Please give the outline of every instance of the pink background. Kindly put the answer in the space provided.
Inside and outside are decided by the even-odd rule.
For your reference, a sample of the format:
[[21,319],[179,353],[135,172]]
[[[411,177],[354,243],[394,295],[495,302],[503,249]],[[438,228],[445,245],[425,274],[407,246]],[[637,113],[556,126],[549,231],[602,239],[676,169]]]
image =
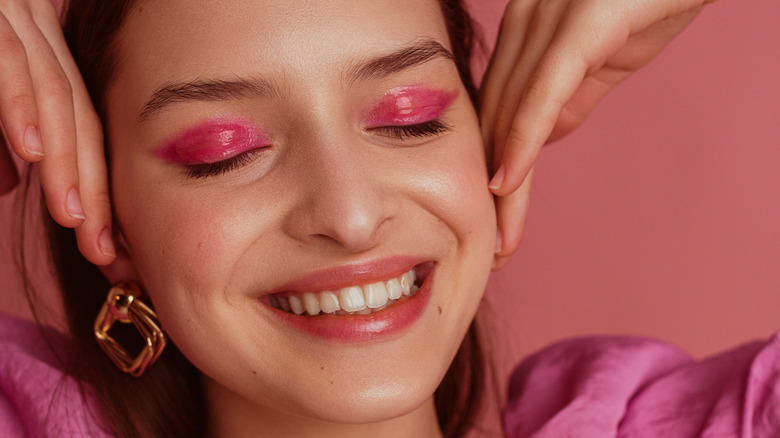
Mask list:
[[[592,333],[631,333],[663,338],[699,356],[757,337],[765,337],[780,327],[780,240],[777,233],[780,220],[780,33],[776,26],[780,5],[776,0],[722,1],[708,7],[692,26],[653,63],[609,95],[586,124],[574,135],[544,150],[537,168],[525,242],[508,267],[492,278],[488,295],[495,327],[494,346],[509,364],[533,349],[559,338]],[[11,234],[9,220],[12,197],[0,198],[0,285],[0,308],[20,315],[26,312],[17,292],[19,285],[9,258]],[[480,1],[480,14],[488,39],[492,40],[504,0]]]

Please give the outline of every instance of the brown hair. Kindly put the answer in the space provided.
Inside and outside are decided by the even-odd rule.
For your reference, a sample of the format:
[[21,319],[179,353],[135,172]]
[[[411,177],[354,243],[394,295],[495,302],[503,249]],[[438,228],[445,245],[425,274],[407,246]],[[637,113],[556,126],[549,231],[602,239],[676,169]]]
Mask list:
[[[92,336],[92,325],[110,285],[97,268],[80,255],[74,233],[49,221],[48,226],[54,264],[62,290],[65,311],[72,340],[71,359],[68,363],[68,372],[87,384],[99,401],[108,424],[103,426],[121,437],[152,438],[167,436],[201,437],[205,430],[205,409],[198,370],[170,343],[161,357],[139,380],[119,371],[100,349]],[[64,29],[67,42],[80,69],[94,104],[100,114],[105,114],[105,94],[116,68],[116,35],[135,0],[71,0]],[[440,427],[446,437],[456,438],[464,436],[475,424],[481,409],[489,368],[485,360],[476,319],[471,325],[454,360],[435,394],[435,401]],[[440,0],[459,74],[473,101],[477,98],[470,68],[472,54],[477,44],[473,24],[460,0]]]

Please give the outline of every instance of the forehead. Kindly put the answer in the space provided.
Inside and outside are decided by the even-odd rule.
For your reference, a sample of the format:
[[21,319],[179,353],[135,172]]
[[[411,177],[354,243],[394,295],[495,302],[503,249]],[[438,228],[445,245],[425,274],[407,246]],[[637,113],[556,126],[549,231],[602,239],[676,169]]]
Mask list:
[[293,76],[305,80],[316,80],[342,69],[352,60],[394,50],[422,38],[437,40],[446,47],[450,47],[438,0],[342,0],[212,1],[148,0],[139,2],[132,10],[118,36],[118,57],[121,66],[118,76],[133,78],[138,88],[134,92],[143,94],[162,83],[205,76],[222,77],[233,74],[243,76],[255,74]]

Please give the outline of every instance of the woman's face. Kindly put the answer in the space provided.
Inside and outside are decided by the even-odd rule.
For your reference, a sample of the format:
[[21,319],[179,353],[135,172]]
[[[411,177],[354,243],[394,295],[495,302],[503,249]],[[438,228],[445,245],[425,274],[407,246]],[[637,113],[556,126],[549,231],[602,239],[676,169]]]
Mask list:
[[[131,276],[146,289],[170,338],[203,374],[210,409],[277,419],[287,415],[333,422],[375,422],[430,408],[431,399],[478,307],[492,262],[495,240],[495,218],[476,115],[450,56],[451,49],[438,1],[272,1],[192,2],[144,1],[134,8],[118,38],[118,73],[108,92],[107,134],[111,145],[113,197],[127,256],[113,267],[112,281]],[[409,272],[416,272],[418,291],[403,288]]]

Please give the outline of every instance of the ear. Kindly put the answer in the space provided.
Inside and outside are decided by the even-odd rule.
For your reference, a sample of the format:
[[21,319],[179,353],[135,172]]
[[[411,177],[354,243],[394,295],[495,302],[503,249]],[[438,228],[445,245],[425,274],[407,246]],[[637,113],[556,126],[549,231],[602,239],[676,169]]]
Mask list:
[[120,231],[115,233],[114,238],[116,253],[116,259],[109,265],[99,267],[103,275],[113,284],[128,281],[132,281],[141,284],[139,276],[134,264],[130,251],[123,233]]

